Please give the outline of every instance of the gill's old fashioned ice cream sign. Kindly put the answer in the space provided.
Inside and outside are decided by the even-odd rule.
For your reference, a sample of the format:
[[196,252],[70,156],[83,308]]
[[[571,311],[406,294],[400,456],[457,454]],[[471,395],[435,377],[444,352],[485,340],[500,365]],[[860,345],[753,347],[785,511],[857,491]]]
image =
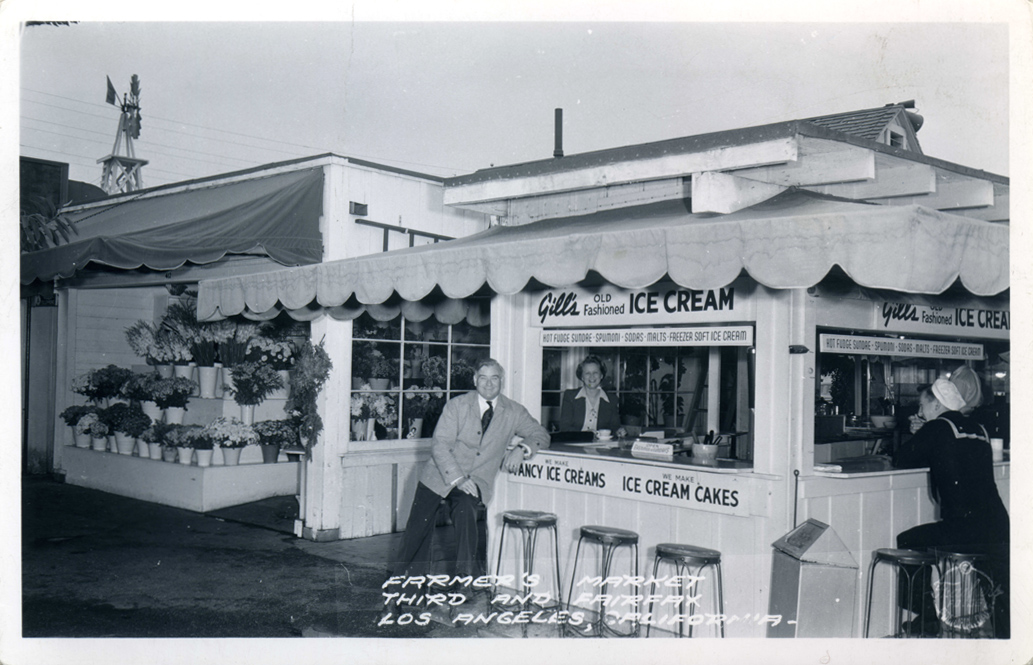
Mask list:
[[601,325],[626,325],[667,324],[748,320],[753,318],[753,307],[748,287],[734,283],[721,288],[698,290],[684,288],[672,283],[660,283],[641,289],[626,290],[609,285],[593,289],[572,288],[551,290],[541,293],[532,301],[535,309],[531,316],[535,324],[544,327],[587,327]]
[[912,332],[948,334],[960,337],[976,337],[1000,339],[1008,339],[1010,335],[1010,310],[949,306],[930,306],[918,304],[884,301],[874,303],[874,315],[877,329],[895,332]]

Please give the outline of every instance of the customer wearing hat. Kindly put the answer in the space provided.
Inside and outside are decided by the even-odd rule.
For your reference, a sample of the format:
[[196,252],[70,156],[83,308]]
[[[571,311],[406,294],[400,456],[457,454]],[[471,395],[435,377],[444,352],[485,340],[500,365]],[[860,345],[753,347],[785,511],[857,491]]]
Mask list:
[[[939,506],[940,521],[914,527],[897,534],[898,548],[926,550],[939,547],[961,552],[989,554],[997,559],[993,569],[996,581],[1007,589],[1007,547],[1009,539],[1009,516],[995,485],[991,448],[986,430],[962,411],[967,405],[956,385],[949,380],[941,378],[920,393],[919,416],[924,422],[912,438],[899,449],[893,459],[895,468],[929,468],[932,493]],[[939,627],[932,601],[931,589],[926,588],[920,603],[910,605],[921,608],[912,623],[912,634],[919,630],[926,635],[937,635]],[[1006,596],[997,600],[996,628],[999,637],[1009,635]]]

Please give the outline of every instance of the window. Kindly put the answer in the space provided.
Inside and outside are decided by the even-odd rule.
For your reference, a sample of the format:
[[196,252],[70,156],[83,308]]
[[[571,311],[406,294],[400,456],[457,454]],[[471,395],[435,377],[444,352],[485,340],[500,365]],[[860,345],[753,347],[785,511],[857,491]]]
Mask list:
[[402,316],[387,322],[376,321],[366,313],[353,323],[352,398],[353,440],[369,438],[368,425],[370,419],[375,420],[374,431],[378,439],[417,438],[431,435],[447,399],[474,389],[473,376],[476,362],[490,356],[490,326],[476,327],[465,321],[452,325],[441,324],[433,316],[421,322],[405,320]]
[[905,144],[904,135],[891,131],[889,134],[889,145],[900,148],[906,148]]

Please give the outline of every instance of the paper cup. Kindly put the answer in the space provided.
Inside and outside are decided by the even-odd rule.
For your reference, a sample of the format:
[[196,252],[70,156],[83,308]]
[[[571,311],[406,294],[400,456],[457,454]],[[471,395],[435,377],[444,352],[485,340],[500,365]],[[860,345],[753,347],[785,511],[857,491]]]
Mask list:
[[1002,438],[991,438],[990,441],[993,457],[993,461],[1003,461],[1003,451],[1004,443]]

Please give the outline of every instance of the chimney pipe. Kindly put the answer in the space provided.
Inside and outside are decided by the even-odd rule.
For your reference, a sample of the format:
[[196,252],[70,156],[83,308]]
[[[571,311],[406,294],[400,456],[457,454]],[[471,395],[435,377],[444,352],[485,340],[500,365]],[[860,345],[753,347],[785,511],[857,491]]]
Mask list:
[[562,108],[555,108],[555,146],[553,156],[557,158],[563,157],[562,140]]

